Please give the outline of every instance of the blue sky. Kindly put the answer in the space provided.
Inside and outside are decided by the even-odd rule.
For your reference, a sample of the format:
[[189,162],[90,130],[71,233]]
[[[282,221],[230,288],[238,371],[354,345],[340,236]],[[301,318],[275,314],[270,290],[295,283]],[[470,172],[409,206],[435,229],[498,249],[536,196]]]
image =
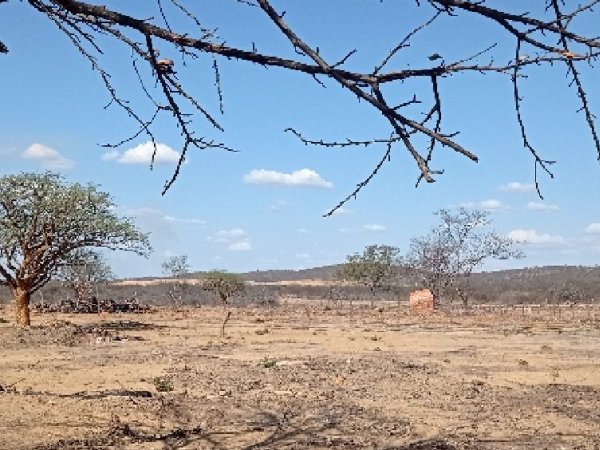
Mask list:
[[[390,133],[383,118],[330,81],[324,89],[304,75],[219,59],[226,113],[220,117],[209,58],[197,60],[181,76],[199,100],[218,118],[226,132],[215,131],[198,117],[194,123],[199,134],[222,141],[240,152],[192,151],[177,182],[164,197],[161,188],[172,173],[181,143],[178,132],[167,119],[160,121],[154,131],[160,144],[157,163],[150,171],[148,138],[142,137],[111,152],[97,144],[118,141],[135,131],[135,125],[117,108],[103,109],[109,99],[99,77],[51,22],[23,2],[11,1],[0,6],[0,39],[8,45],[11,53],[0,56],[0,138],[1,175],[24,171],[57,170],[73,181],[96,183],[115,197],[120,214],[134,217],[140,228],[151,233],[154,254],[148,260],[127,254],[109,254],[110,261],[119,276],[160,275],[160,265],[168,256],[187,254],[194,270],[222,269],[237,271],[278,268],[295,269],[343,262],[345,256],[374,243],[395,245],[406,253],[411,237],[425,234],[435,223],[437,209],[467,206],[488,210],[497,231],[521,240],[526,259],[488,263],[486,270],[527,266],[573,264],[596,265],[600,258],[600,209],[596,198],[600,190],[600,166],[574,92],[568,85],[564,67],[532,68],[522,83],[523,109],[531,140],[547,159],[556,159],[554,180],[539,176],[545,200],[539,200],[533,188],[533,161],[522,147],[512,102],[512,87],[508,76],[454,76],[440,81],[446,131],[462,131],[457,140],[480,157],[478,165],[440,149],[432,167],[446,170],[434,184],[413,188],[418,169],[400,145],[374,181],[332,218],[321,217],[366,177],[386,149],[377,147],[336,150],[307,147],[283,129],[292,126],[309,137],[331,139],[385,137]],[[357,48],[348,68],[370,71],[409,30],[430,16],[431,7],[415,8],[414,2],[309,1],[298,3],[273,2],[303,39],[334,61]],[[390,68],[429,66],[427,56],[436,52],[451,60],[469,56],[496,42],[507,44],[492,27],[459,17],[453,21],[444,20],[420,36],[392,62]],[[198,12],[208,27],[216,27],[228,44],[249,48],[254,41],[260,51],[294,57],[289,45],[259,12],[230,0],[200,3]],[[101,61],[113,71],[115,84],[146,116],[151,113],[132,73],[129,53],[109,42],[102,42],[107,52]],[[593,111],[600,112],[598,70],[583,69]],[[425,92],[415,82],[395,86],[399,102]],[[502,45],[492,54],[500,62],[512,58],[512,47]],[[142,15],[138,2],[129,6],[133,14]]]

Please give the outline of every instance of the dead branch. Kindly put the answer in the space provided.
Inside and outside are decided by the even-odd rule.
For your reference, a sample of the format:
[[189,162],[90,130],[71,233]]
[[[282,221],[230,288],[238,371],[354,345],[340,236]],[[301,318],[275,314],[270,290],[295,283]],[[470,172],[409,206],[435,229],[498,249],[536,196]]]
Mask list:
[[[52,21],[99,74],[110,98],[109,105],[117,105],[138,127],[132,135],[106,146],[117,147],[145,135],[153,142],[156,155],[156,139],[152,130],[158,116],[168,113],[181,134],[180,160],[163,190],[163,195],[178,177],[190,148],[236,151],[224,143],[198,136],[198,127],[193,121],[197,116],[220,133],[224,131],[216,117],[198,100],[178,77],[190,60],[195,62],[202,55],[210,55],[219,114],[224,113],[224,94],[219,67],[221,61],[245,62],[297,72],[312,77],[322,86],[329,80],[358,99],[365,108],[375,108],[390,128],[390,138],[345,139],[327,142],[321,139],[309,139],[293,128],[287,128],[305,144],[327,147],[342,147],[385,145],[384,155],[366,179],[331,212],[340,207],[371,181],[396,147],[408,153],[415,162],[419,172],[417,186],[423,178],[429,182],[444,171],[430,169],[437,148],[446,147],[476,163],[477,155],[457,142],[457,132],[447,133],[444,128],[440,79],[467,73],[495,73],[511,77],[513,88],[512,95],[523,146],[533,156],[535,183],[541,198],[537,175],[538,167],[552,177],[549,167],[554,161],[547,160],[532,146],[522,112],[518,80],[529,66],[552,68],[558,62],[566,65],[599,159],[600,141],[588,93],[581,75],[580,64],[592,66],[600,53],[600,38],[579,32],[575,18],[593,16],[600,0],[589,0],[566,12],[566,1],[544,0],[545,13],[516,12],[522,5],[489,6],[487,0],[432,0],[415,2],[417,8],[432,8],[430,19],[414,27],[370,70],[359,71],[347,70],[345,66],[358,49],[345,50],[341,59],[330,63],[317,47],[307,42],[284,18],[285,12],[277,12],[269,0],[238,1],[240,7],[253,6],[289,41],[296,56],[292,58],[260,52],[252,41],[250,50],[228,45],[216,35],[216,28],[207,27],[195,12],[193,2],[188,6],[184,0],[157,0],[148,3],[148,9],[156,9],[157,17],[136,17],[99,4],[75,0],[27,0],[28,4]],[[441,55],[433,52],[424,66],[385,71],[386,67],[419,38],[424,30],[435,25],[441,17],[451,17],[463,15],[492,24],[509,38],[505,42],[516,42],[513,61],[495,63],[492,51],[507,44],[499,42],[452,62],[446,62]],[[153,109],[147,118],[118,93],[111,80],[111,74],[100,63],[108,38],[131,50],[133,71],[142,91],[151,103]],[[421,78],[431,79],[429,92],[412,92],[406,81]],[[392,84],[410,100],[394,106],[389,89],[381,89]],[[190,33],[175,27],[181,20],[190,22],[195,31]],[[168,55],[159,55],[158,47],[172,50],[181,57],[176,60]],[[419,148],[415,136],[425,136],[427,144]],[[8,47],[0,41],[0,53],[7,53]],[[490,61],[480,61],[488,54]]]

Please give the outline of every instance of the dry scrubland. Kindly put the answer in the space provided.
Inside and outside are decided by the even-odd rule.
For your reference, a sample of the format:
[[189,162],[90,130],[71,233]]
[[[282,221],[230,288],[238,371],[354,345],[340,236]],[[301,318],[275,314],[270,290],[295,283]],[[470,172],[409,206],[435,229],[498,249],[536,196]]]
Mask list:
[[[0,449],[278,449],[328,448],[427,449],[600,449],[600,323],[596,321],[550,320],[519,316],[450,316],[441,314],[420,318],[394,307],[337,311],[317,306],[299,305],[270,309],[235,309],[224,339],[218,338],[223,311],[214,307],[175,312],[165,310],[143,315],[37,315],[32,330],[18,330],[9,323],[0,324]],[[1,310],[0,317],[12,321],[11,310]]]

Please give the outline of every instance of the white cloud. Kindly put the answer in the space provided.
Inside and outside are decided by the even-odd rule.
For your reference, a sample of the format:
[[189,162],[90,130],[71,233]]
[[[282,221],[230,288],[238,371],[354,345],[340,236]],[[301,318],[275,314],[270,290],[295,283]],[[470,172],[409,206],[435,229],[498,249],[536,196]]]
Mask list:
[[110,161],[118,159],[120,156],[121,155],[119,151],[115,150],[111,150],[103,154],[101,158],[104,161]]
[[592,223],[586,227],[585,232],[591,234],[600,234],[600,223]]
[[148,219],[159,222],[161,221],[173,224],[189,224],[202,225],[207,224],[205,220],[193,218],[182,218],[164,214],[160,209],[149,207],[141,207],[137,208],[131,208],[123,210],[125,215],[141,219]]
[[247,241],[240,241],[242,242],[233,243],[228,246],[229,251],[248,251],[252,250],[252,248],[251,244]]
[[237,228],[236,229],[222,230],[217,231],[213,236],[208,236],[206,241],[224,244],[230,244],[230,247],[236,243],[234,242],[242,240],[247,241],[247,233],[244,229]]
[[165,221],[173,223],[190,224],[197,224],[199,225],[206,224],[206,221],[200,219],[188,218],[190,219],[180,218],[174,217],[169,215],[165,215],[163,218]]
[[520,243],[527,244],[561,244],[565,243],[564,238],[558,235],[542,234],[539,233],[535,230],[531,229],[515,229],[508,233],[508,237]]
[[465,208],[477,208],[489,211],[496,211],[508,209],[509,208],[497,199],[487,199],[477,203],[473,202],[464,202],[459,204],[458,207]]
[[380,231],[384,231],[388,228],[383,225],[379,224],[366,224],[368,225],[364,225],[363,228],[368,231],[373,231],[375,232]]
[[511,182],[507,184],[500,187],[501,191],[514,192],[535,192],[535,185],[532,183]]
[[530,202],[526,205],[526,209],[536,211],[543,211],[547,212],[554,211],[558,211],[559,207],[556,205],[547,203],[535,202]]
[[[125,151],[122,154],[115,150],[109,151],[102,156],[102,159],[106,161],[111,161],[113,160],[123,164],[150,164],[152,161],[152,156],[155,150],[153,142],[149,141]],[[154,164],[174,164],[178,162],[181,154],[165,144],[157,143],[156,146],[156,153],[154,157]]]
[[66,170],[74,168],[74,162],[64,157],[56,150],[42,144],[34,143],[21,153],[21,157],[24,159],[36,160],[41,164],[43,168],[51,170]]
[[216,235],[217,237],[230,238],[237,238],[242,237],[247,235],[247,231],[237,228],[239,229],[221,230],[217,231]]
[[506,206],[502,204],[499,200],[493,199],[487,199],[489,200],[480,201],[479,206],[483,209],[491,211],[497,210],[506,209]]
[[300,233],[303,234],[309,233],[309,230],[305,228],[301,228],[297,230],[299,234]]
[[316,172],[311,169],[306,168],[290,173],[285,173],[276,171],[261,169],[256,169],[247,174],[243,178],[243,182],[254,184],[266,184],[299,187],[331,188],[334,184],[325,180]]

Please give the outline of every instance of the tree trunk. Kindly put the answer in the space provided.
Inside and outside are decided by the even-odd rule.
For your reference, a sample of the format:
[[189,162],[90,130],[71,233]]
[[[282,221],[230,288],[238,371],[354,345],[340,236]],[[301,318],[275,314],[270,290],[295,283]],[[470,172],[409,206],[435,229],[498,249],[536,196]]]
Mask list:
[[439,308],[439,302],[440,298],[439,292],[435,289],[430,289],[433,299],[433,309],[436,310]]
[[468,310],[469,306],[469,301],[468,303],[469,298],[468,297],[468,293],[460,288],[456,288],[456,290],[458,294],[462,301],[463,307],[466,310],[464,311]]
[[16,288],[14,292],[15,299],[16,305],[16,322],[18,326],[22,327],[26,327],[30,326],[30,303],[31,293],[27,290],[20,288]]
[[222,324],[220,337],[223,338],[225,337],[225,327],[232,313],[231,311],[226,311],[226,315]]

